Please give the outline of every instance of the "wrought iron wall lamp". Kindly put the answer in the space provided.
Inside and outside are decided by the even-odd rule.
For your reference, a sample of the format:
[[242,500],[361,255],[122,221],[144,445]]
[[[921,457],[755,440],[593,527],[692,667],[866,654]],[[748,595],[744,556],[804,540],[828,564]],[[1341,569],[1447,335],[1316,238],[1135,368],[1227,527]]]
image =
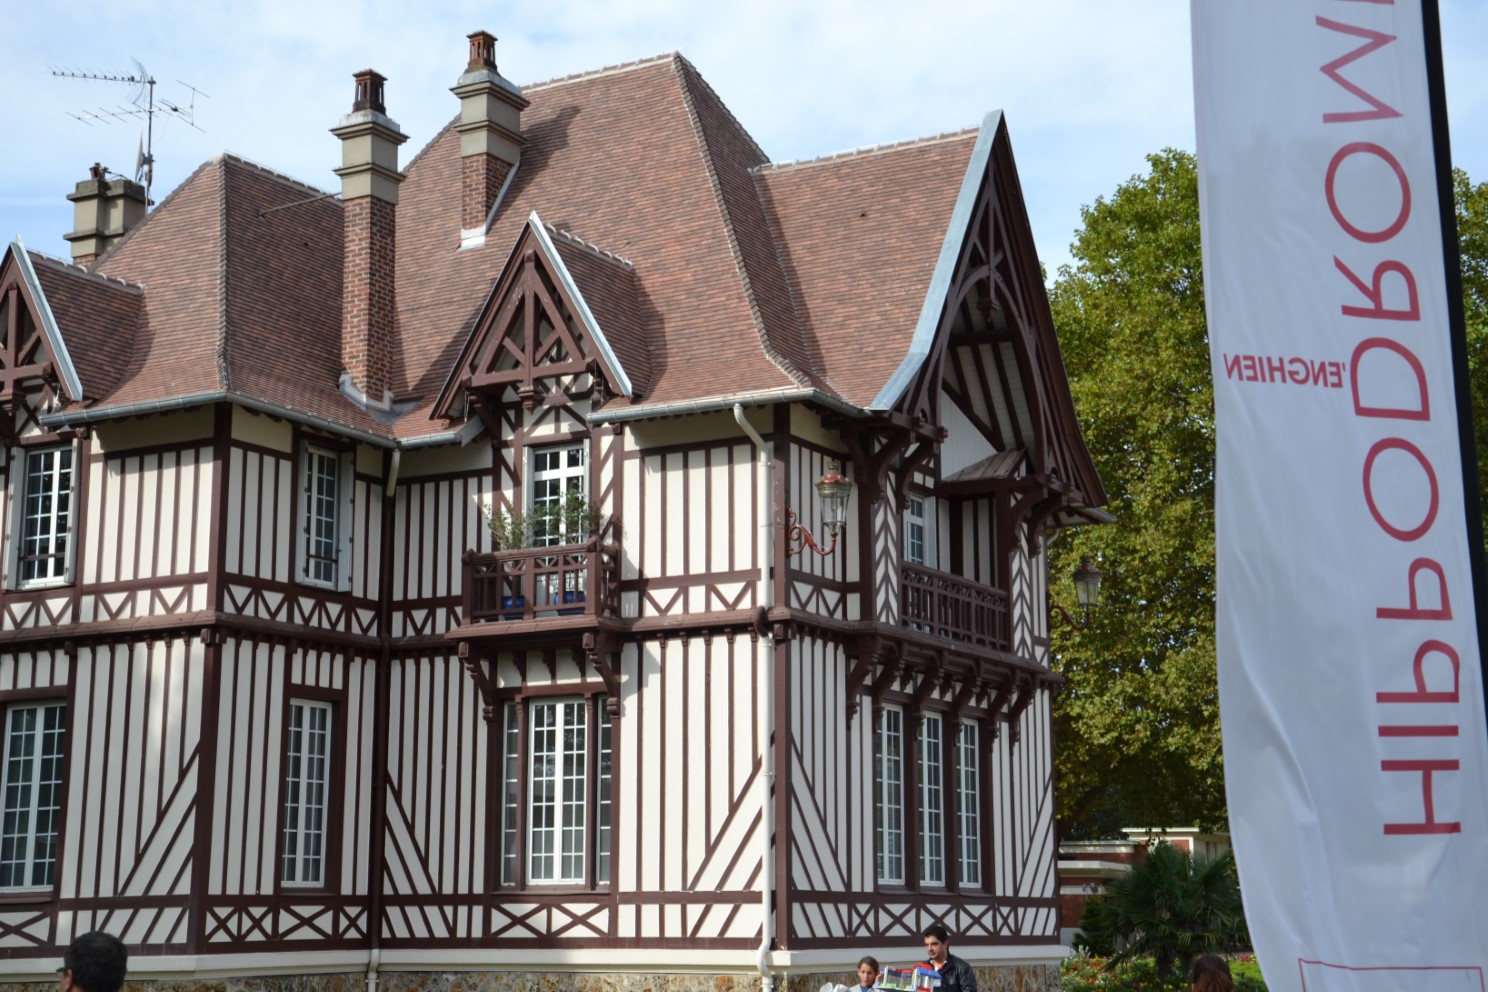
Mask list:
[[1093,562],[1091,556],[1085,555],[1071,577],[1075,585],[1077,600],[1081,616],[1079,621],[1075,620],[1063,607],[1049,599],[1049,626],[1053,627],[1060,618],[1063,623],[1080,630],[1088,629],[1089,623],[1089,610],[1099,605],[1099,596],[1102,574]]
[[830,461],[826,471],[815,485],[820,501],[822,521],[830,533],[830,543],[824,548],[820,546],[807,529],[798,523],[795,511],[787,511],[786,517],[787,531],[786,553],[789,558],[808,548],[824,557],[835,551],[838,535],[846,520],[846,509],[852,486],[851,481],[841,473],[841,462]]

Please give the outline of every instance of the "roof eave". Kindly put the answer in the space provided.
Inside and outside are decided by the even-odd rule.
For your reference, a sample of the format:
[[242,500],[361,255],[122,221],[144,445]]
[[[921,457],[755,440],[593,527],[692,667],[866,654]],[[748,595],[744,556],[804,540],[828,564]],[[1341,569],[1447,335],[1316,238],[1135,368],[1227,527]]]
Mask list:
[[16,234],[11,246],[12,253],[16,258],[22,278],[31,294],[39,315],[42,331],[46,338],[58,375],[71,398],[76,401],[84,398],[83,387],[60,330],[20,235]]
[[894,408],[931,352],[940,319],[960,255],[960,251],[989,162],[995,137],[1002,120],[1002,110],[993,110],[984,117],[947,229],[940,252],[908,350],[903,360],[868,407],[872,411],[886,411]]

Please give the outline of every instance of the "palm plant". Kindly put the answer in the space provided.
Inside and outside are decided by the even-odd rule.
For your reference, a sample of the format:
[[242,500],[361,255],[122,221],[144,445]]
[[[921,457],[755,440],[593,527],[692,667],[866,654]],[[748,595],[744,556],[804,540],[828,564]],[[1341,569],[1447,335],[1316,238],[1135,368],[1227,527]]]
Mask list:
[[1105,913],[1101,913],[1098,926],[1108,931],[1091,936],[1121,948],[1110,960],[1118,964],[1135,958],[1152,957],[1158,977],[1163,980],[1198,954],[1237,951],[1249,943],[1235,863],[1230,851],[1212,859],[1195,858],[1162,840],[1152,846],[1145,861],[1111,882],[1107,889]]

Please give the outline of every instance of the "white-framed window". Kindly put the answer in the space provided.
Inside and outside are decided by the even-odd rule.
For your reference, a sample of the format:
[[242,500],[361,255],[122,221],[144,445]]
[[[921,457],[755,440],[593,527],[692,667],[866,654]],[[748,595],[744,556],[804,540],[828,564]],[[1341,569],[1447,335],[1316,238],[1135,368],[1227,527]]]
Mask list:
[[920,851],[920,880],[922,884],[941,885],[945,883],[943,754],[943,719],[939,714],[927,713],[922,716],[919,746],[919,779],[921,840]]
[[302,580],[308,584],[339,590],[350,589],[351,555],[350,540],[352,508],[352,453],[307,443],[302,446],[299,515],[301,522],[300,571]]
[[518,826],[517,819],[519,799],[520,732],[517,720],[517,710],[515,702],[507,702],[504,707],[503,776],[504,783],[502,797],[503,807],[501,853],[501,884],[514,885],[517,879],[518,847]]
[[[611,727],[604,697],[591,698],[527,699],[524,704],[527,723],[525,733],[518,725],[516,703],[505,704],[500,875],[502,885],[518,885],[517,868],[525,865],[525,882],[532,884],[586,884],[591,863],[595,885],[608,885],[611,880],[613,828]],[[525,822],[519,823],[518,812],[525,813]],[[525,771],[525,784],[518,778]]]
[[587,494],[586,442],[578,441],[554,446],[531,449],[529,480],[529,511],[534,519],[532,539],[534,547],[560,544],[569,539],[582,539],[567,533],[574,523],[564,519],[563,508],[570,494],[577,493],[581,499]]
[[283,839],[280,881],[286,885],[321,886],[326,884],[326,848],[332,723],[332,705],[321,701],[292,699],[289,703],[289,719],[285,758]]
[[904,800],[903,711],[897,707],[886,706],[882,709],[875,759],[875,779],[878,809],[876,820],[877,838],[877,875],[879,883],[900,884],[905,883],[904,830]]
[[20,590],[71,583],[75,553],[72,537],[75,516],[74,497],[76,478],[77,447],[72,444],[46,447],[18,449],[13,466],[20,474],[13,492],[16,502],[10,559],[12,586]]
[[903,518],[904,558],[908,563],[935,568],[936,556],[934,529],[934,505],[931,499],[923,495],[910,493],[908,497]]
[[960,726],[957,744],[957,813],[959,848],[959,882],[966,886],[981,886],[980,788],[979,727],[975,722],[963,722]]
[[3,783],[0,787],[0,889],[50,889],[55,879],[56,849],[60,818],[64,735],[66,708],[63,702],[13,704],[6,711]]

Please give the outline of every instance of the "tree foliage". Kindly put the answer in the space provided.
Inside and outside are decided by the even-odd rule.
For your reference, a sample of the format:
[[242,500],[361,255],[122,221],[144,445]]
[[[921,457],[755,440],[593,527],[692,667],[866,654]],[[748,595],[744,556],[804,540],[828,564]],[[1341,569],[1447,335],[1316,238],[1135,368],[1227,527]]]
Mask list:
[[1218,824],[1224,817],[1214,645],[1214,428],[1201,266],[1195,162],[1191,155],[1171,150],[1149,157],[1150,169],[1083,211],[1084,226],[1051,292],[1051,303],[1076,410],[1118,523],[1062,534],[1049,547],[1055,598],[1070,593],[1062,578],[1087,554],[1105,565],[1100,609],[1090,612],[1088,630],[1055,629],[1055,662],[1067,681],[1056,703],[1059,815],[1066,837],[1112,836],[1123,826]]
[[1163,841],[1156,842],[1142,863],[1110,881],[1101,912],[1093,923],[1097,930],[1088,934],[1093,942],[1121,948],[1109,958],[1115,965],[1138,958],[1152,958],[1159,978],[1163,980],[1196,956],[1208,953],[1235,951],[1249,945],[1236,867],[1231,851],[1213,859],[1198,858]]
[[[1115,525],[1083,528],[1054,538],[1049,549],[1052,594],[1068,608],[1074,590],[1064,577],[1088,554],[1103,568],[1102,606],[1088,615],[1088,628],[1056,627],[1053,633],[1055,664],[1067,681],[1055,704],[1059,818],[1064,838],[1116,836],[1122,826],[1193,825],[1222,828],[1226,822],[1215,662],[1214,609],[1214,436],[1213,397],[1204,306],[1195,158],[1172,149],[1148,157],[1149,169],[1082,211],[1083,226],[1049,296],[1081,428],[1109,497]],[[1473,185],[1460,169],[1454,176],[1479,465],[1488,467],[1488,208],[1488,184]],[[1488,488],[1480,471],[1480,489],[1488,506]]]

